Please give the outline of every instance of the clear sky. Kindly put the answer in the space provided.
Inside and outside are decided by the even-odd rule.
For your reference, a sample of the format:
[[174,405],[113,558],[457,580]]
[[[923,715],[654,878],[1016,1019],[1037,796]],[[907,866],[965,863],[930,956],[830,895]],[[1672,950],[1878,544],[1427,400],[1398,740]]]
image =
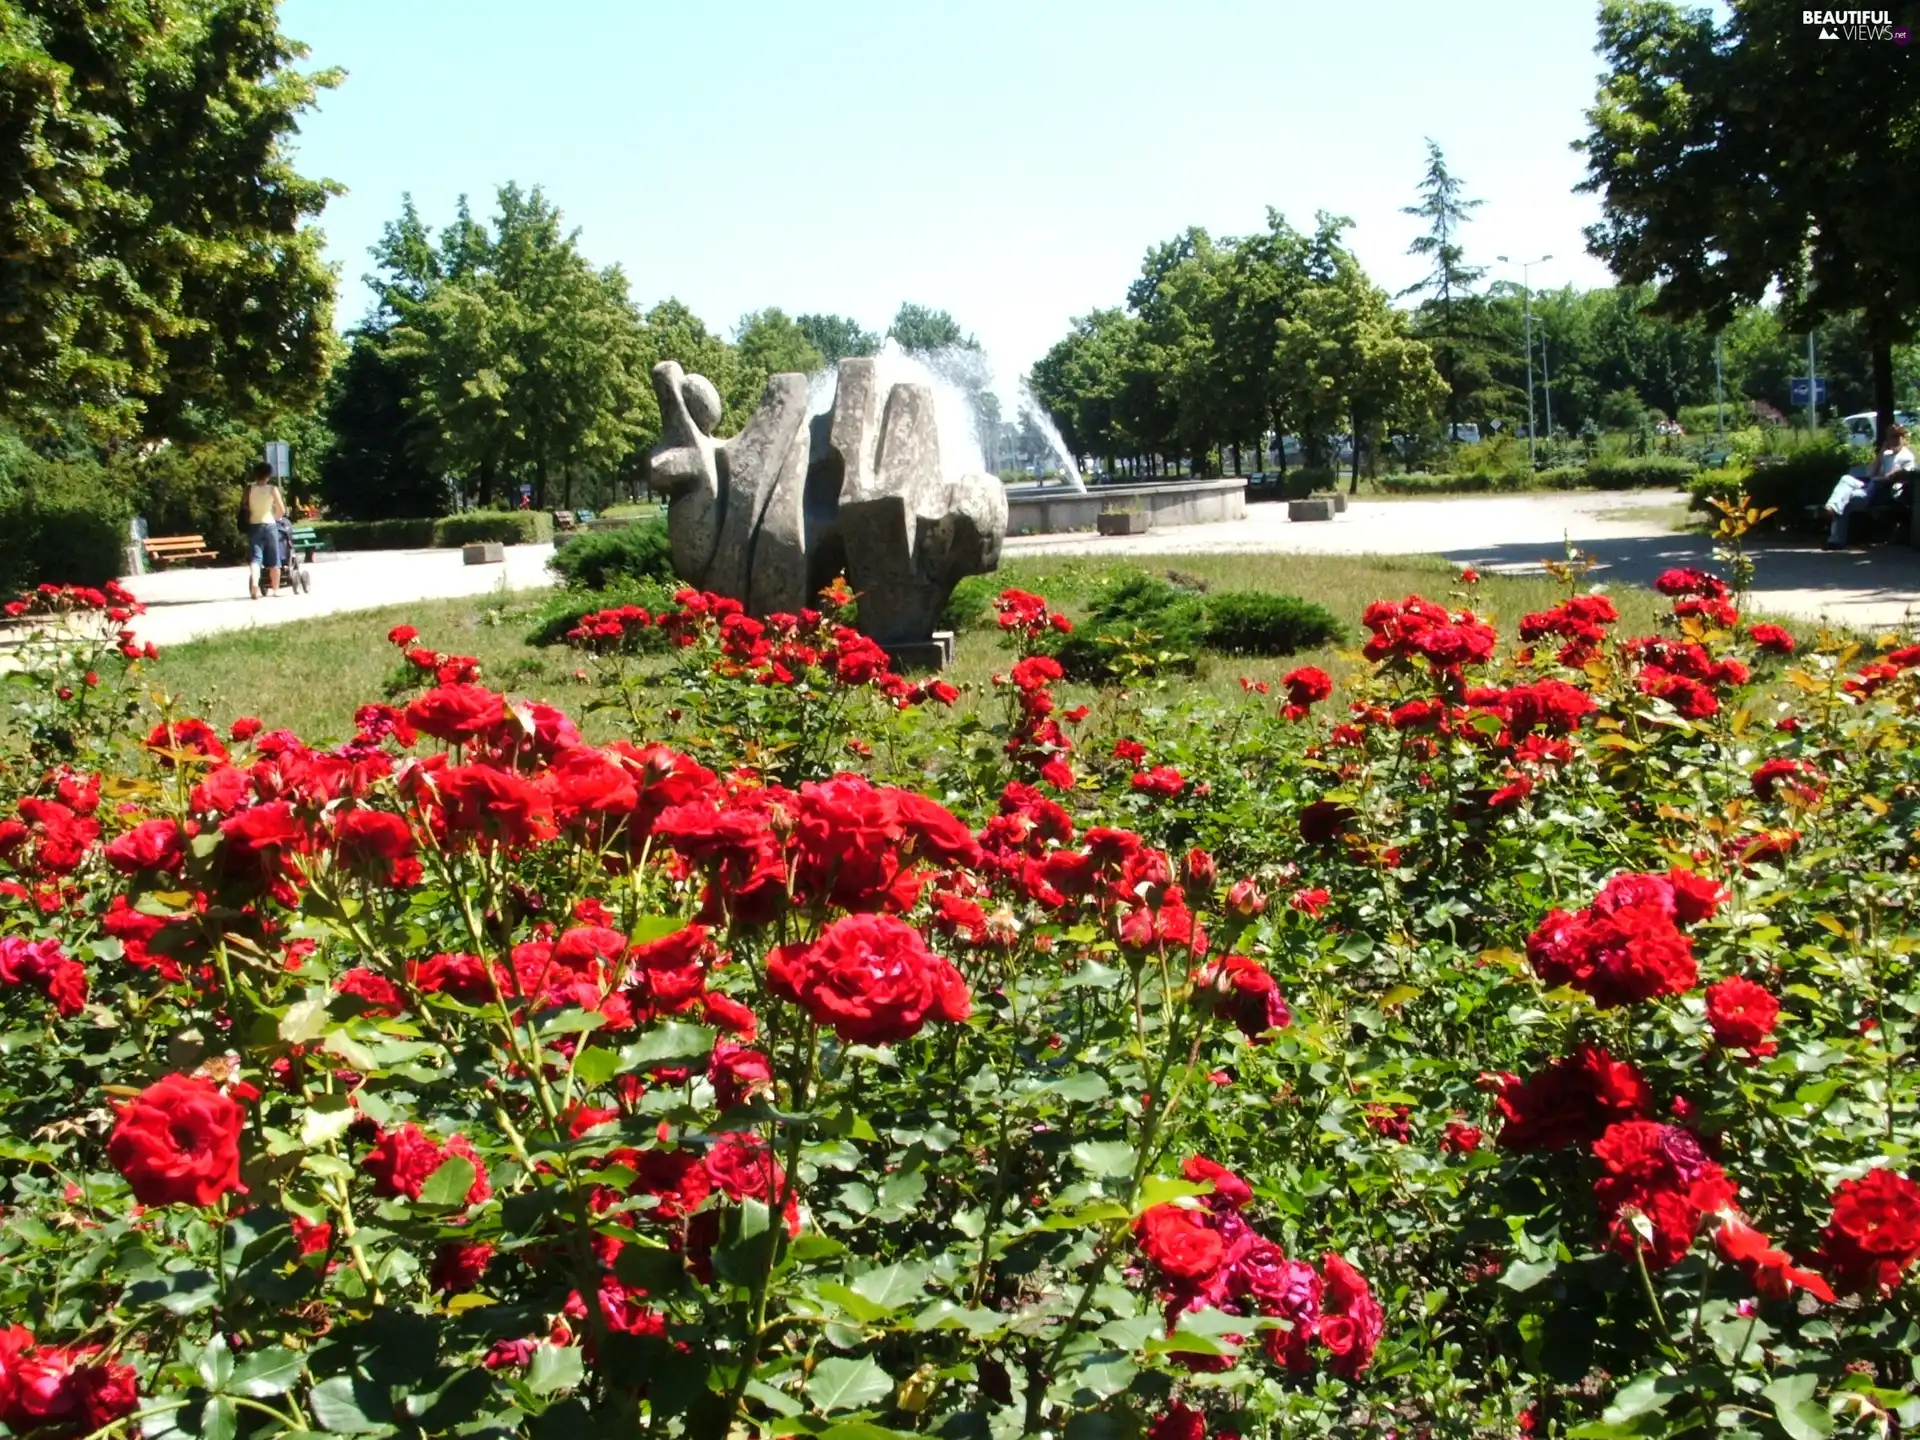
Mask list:
[[596,263],[620,262],[641,305],[675,295],[722,333],[753,308],[842,312],[881,330],[903,299],[948,309],[1001,360],[1023,368],[1063,334],[1071,316],[1121,301],[1147,247],[1195,224],[1228,235],[1260,228],[1269,205],[1305,229],[1322,208],[1355,220],[1349,240],[1375,279],[1394,291],[1418,278],[1410,205],[1431,135],[1483,205],[1465,237],[1471,264],[1554,255],[1531,272],[1535,286],[1606,284],[1580,233],[1598,215],[1594,197],[1572,193],[1584,166],[1572,149],[1599,75],[1592,0],[1168,0],[840,0],[834,4],[698,0],[285,0],[283,28],[349,77],[309,115],[299,145],[303,169],[347,185],[321,222],[343,275],[342,324],[364,311],[367,250],[408,190],[436,226],[464,191],[484,215],[498,183],[542,184]]

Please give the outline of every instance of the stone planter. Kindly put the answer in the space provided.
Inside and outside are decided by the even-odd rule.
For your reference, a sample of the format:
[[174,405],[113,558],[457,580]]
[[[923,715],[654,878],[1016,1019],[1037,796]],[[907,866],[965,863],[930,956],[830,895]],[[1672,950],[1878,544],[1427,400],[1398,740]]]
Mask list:
[[1333,517],[1334,512],[1332,499],[1328,497],[1289,502],[1288,511],[1290,522],[1313,521],[1330,521]]
[[467,565],[499,564],[504,562],[504,546],[498,542],[486,542],[466,545],[462,547],[463,562]]
[[1149,530],[1151,517],[1145,511],[1110,511],[1099,514],[1097,518],[1098,533],[1104,536],[1119,536],[1143,534]]
[[1334,513],[1339,514],[1346,513],[1348,496],[1342,491],[1314,494],[1311,498],[1315,500],[1324,500],[1330,502]]

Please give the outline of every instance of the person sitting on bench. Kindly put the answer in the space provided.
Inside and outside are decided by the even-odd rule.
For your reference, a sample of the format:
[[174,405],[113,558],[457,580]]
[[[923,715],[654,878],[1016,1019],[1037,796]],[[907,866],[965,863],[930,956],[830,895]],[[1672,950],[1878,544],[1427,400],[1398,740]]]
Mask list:
[[1824,507],[1831,520],[1826,548],[1837,549],[1847,546],[1852,515],[1897,497],[1898,487],[1906,482],[1894,479],[1898,475],[1909,475],[1915,470],[1915,458],[1904,426],[1892,424],[1883,433],[1878,455],[1872,465],[1861,474],[1859,468],[1840,479]]

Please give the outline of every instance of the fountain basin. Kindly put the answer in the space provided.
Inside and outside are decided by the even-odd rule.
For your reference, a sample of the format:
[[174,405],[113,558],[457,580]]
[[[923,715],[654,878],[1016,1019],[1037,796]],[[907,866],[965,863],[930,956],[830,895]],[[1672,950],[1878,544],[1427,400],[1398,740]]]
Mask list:
[[1084,493],[1063,485],[1008,486],[1008,536],[1097,530],[1103,510],[1128,510],[1144,515],[1150,528],[1232,521],[1245,518],[1246,478],[1230,477],[1216,480],[1183,480],[1144,484],[1090,486]]

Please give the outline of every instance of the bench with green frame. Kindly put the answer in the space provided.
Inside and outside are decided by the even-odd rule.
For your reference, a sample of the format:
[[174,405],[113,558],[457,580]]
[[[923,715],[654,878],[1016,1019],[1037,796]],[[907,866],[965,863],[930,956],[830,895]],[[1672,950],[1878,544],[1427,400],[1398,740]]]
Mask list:
[[326,543],[311,525],[295,525],[290,532],[291,549],[302,555],[303,560],[309,560],[320,551],[326,548]]

